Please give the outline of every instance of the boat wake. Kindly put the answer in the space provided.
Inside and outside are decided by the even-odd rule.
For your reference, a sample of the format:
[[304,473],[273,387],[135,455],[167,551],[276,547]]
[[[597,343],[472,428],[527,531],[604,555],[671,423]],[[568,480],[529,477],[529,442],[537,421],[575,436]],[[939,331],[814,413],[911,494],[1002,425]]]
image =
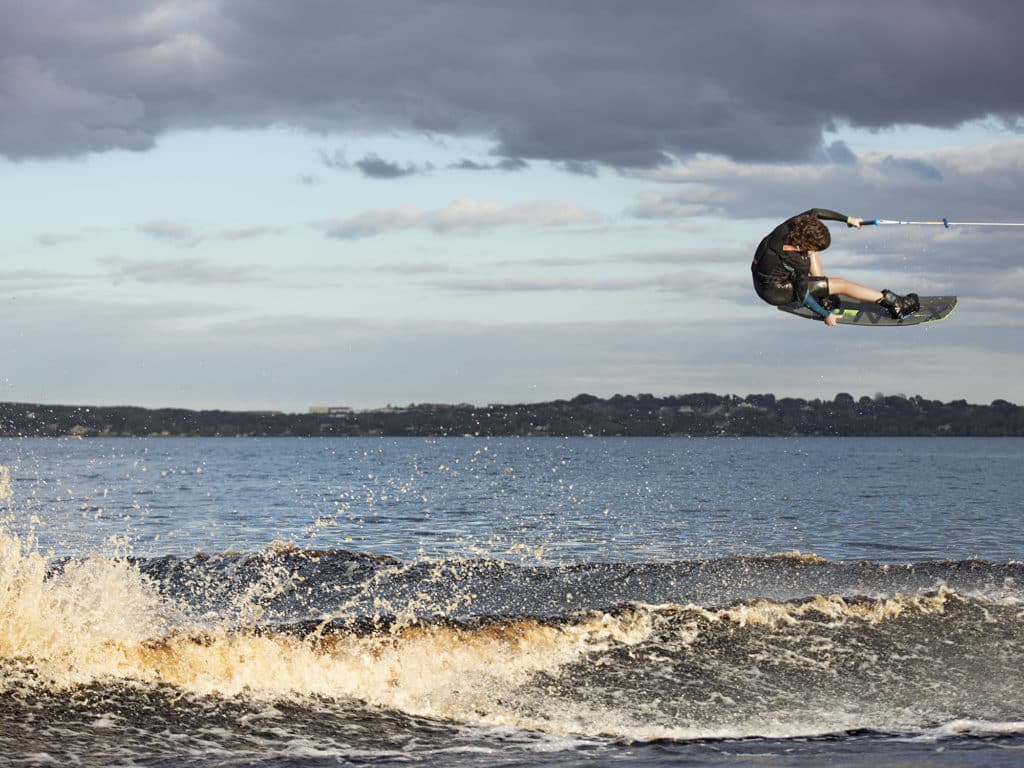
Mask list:
[[446,742],[466,729],[506,729],[520,738],[607,739],[630,741],[803,737],[863,731],[907,735],[1024,733],[1024,639],[1020,563],[934,562],[905,566],[833,563],[800,554],[667,563],[540,566],[479,559],[407,562],[346,551],[306,551],[279,545],[258,553],[147,559],[93,557],[52,561],[39,554],[33,540],[2,531],[0,549],[0,743],[22,752],[44,739],[48,728],[82,727],[87,742],[99,735],[151,744],[154,734],[220,732],[219,739],[251,741],[268,722],[314,744],[366,737],[401,748],[411,733],[444,731]]

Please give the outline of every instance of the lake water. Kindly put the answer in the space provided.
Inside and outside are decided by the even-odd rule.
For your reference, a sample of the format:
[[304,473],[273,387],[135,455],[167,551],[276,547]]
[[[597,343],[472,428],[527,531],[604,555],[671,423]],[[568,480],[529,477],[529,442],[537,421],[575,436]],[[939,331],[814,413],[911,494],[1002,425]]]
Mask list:
[[0,440],[0,760],[29,765],[60,763],[188,766],[381,764],[520,765],[1019,765],[1024,759],[1024,479],[1024,439],[682,439],[166,439]]

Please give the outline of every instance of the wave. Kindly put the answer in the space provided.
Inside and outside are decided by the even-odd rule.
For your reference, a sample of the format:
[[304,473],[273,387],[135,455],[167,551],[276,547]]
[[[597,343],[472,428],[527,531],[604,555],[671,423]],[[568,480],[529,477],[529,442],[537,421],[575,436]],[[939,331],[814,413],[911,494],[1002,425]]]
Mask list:
[[557,617],[571,611],[606,608],[625,603],[698,605],[718,608],[751,599],[785,601],[820,595],[883,597],[948,589],[970,596],[1024,602],[1024,564],[973,560],[924,562],[898,566],[868,562],[847,563],[831,562],[812,554],[798,553],[650,563],[578,563],[563,565],[527,564],[487,558],[423,559],[407,563],[392,557],[339,550],[305,550],[276,545],[258,553],[206,555],[183,559],[168,557],[134,561],[137,567],[180,605],[188,605],[194,613],[245,624],[255,617],[264,622],[287,622],[298,616],[318,615],[359,619],[393,614],[402,618],[463,618],[486,615]]
[[0,531],[0,700],[34,701],[99,688],[109,700],[128,690],[173,691],[194,701],[314,702],[326,711],[350,708],[447,723],[632,740],[795,736],[847,731],[937,728],[955,722],[1015,723],[1024,719],[1024,625],[1018,586],[1022,565],[972,561],[925,563],[904,567],[838,563],[791,555],[653,564],[595,564],[543,567],[477,559],[412,562],[342,551],[304,551],[278,546],[259,553],[131,560],[96,557],[49,562],[28,539]]

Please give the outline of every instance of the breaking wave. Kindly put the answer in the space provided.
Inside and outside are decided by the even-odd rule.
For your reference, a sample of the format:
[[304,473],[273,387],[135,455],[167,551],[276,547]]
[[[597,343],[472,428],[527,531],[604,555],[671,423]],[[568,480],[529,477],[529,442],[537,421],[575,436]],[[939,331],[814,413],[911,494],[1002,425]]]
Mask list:
[[258,553],[147,559],[93,557],[52,561],[39,553],[32,538],[0,530],[0,714],[10,738],[33,738],[13,722],[61,702],[62,711],[72,712],[85,701],[104,701],[99,717],[137,718],[140,698],[162,719],[174,722],[199,708],[219,712],[238,707],[310,707],[348,723],[389,716],[457,726],[508,727],[555,735],[633,740],[786,737],[860,730],[911,731],[973,723],[1013,731],[1024,718],[1024,642],[1020,563],[938,562],[901,567],[835,563],[796,554],[660,564],[607,564],[543,567],[480,559],[409,562],[343,551],[304,551],[279,545]]

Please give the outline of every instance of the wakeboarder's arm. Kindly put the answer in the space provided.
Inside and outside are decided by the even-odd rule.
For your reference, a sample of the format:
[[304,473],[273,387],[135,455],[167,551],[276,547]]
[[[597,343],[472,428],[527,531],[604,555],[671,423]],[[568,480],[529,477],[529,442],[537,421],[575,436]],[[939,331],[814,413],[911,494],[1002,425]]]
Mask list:
[[812,208],[797,215],[800,216],[812,216],[821,220],[830,220],[847,222],[849,216],[833,210],[818,208]]
[[808,215],[813,216],[821,220],[828,220],[841,221],[853,227],[862,228],[863,219],[846,215],[830,209],[813,208],[797,215]]
[[822,307],[822,305],[808,292],[803,301],[803,305],[810,309],[818,315],[824,320],[826,320],[830,317],[832,313]]

